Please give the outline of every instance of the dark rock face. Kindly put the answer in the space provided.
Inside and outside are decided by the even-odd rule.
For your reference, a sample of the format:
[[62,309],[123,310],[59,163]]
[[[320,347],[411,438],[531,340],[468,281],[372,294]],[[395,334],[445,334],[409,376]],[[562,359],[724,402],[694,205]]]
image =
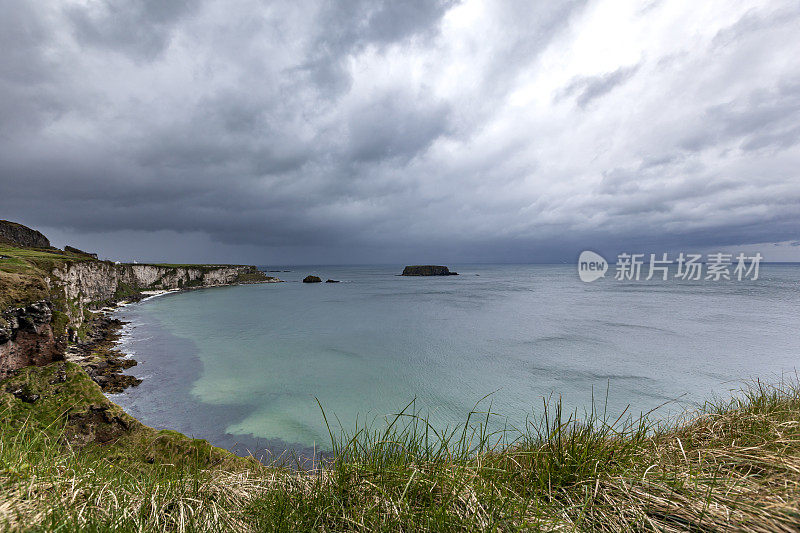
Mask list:
[[321,279],[317,276],[310,275],[308,276],[302,280],[304,284],[305,283],[320,283]]
[[339,281],[338,280],[328,279],[327,278],[326,283],[339,283]]
[[50,248],[50,242],[43,234],[24,225],[4,220],[0,220],[0,241],[6,241],[17,246],[25,247]]
[[450,272],[447,266],[431,265],[414,265],[410,266],[406,266],[403,271],[402,276],[441,276],[458,275],[454,272]]
[[44,365],[56,361],[63,360],[64,356],[63,344],[54,335],[51,323],[52,317],[52,306],[49,301],[44,300],[30,304],[26,307],[8,309],[0,315],[0,379],[4,379],[20,368],[32,365]]
[[107,406],[90,405],[87,411],[69,414],[64,434],[64,438],[73,445],[84,446],[91,442],[97,442],[103,444],[115,441],[128,433],[132,428],[127,419],[114,412]]

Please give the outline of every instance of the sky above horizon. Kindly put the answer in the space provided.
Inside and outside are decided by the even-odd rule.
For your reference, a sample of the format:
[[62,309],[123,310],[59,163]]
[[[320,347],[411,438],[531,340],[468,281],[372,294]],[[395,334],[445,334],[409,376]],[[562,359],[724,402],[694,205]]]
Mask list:
[[796,0],[652,1],[600,0],[572,1],[384,0],[302,1],[209,0],[0,0],[0,216],[44,231],[57,247],[68,244],[123,260],[275,264],[374,263],[557,262],[574,260],[584,248],[611,256],[620,252],[760,251],[768,261],[800,260],[800,4]]

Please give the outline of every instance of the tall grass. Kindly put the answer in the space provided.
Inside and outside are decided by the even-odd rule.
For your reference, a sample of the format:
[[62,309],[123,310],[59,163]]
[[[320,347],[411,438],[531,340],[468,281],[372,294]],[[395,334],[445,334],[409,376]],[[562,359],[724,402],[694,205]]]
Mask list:
[[646,416],[610,418],[592,407],[588,413],[565,412],[560,401],[545,402],[540,416],[519,428],[499,427],[491,408],[470,413],[464,424],[439,431],[411,403],[382,425],[364,424],[349,431],[329,424],[333,455],[310,471],[258,465],[234,471],[202,468],[190,458],[177,464],[122,464],[104,454],[104,448],[71,449],[62,439],[30,426],[14,429],[0,422],[0,522],[10,530],[105,531],[111,528],[128,531],[364,531],[565,530],[598,531],[650,530],[655,531],[793,531],[800,522],[800,387],[794,382],[768,386],[758,381],[730,400],[711,402],[671,424],[654,424]]

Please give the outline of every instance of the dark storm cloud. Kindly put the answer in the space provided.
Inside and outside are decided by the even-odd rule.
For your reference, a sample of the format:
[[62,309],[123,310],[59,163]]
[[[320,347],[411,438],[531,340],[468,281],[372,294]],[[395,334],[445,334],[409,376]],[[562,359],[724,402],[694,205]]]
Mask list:
[[312,78],[317,84],[325,87],[330,95],[335,95],[348,88],[350,80],[345,63],[347,57],[369,46],[384,46],[411,38],[429,39],[434,36],[439,21],[448,8],[456,4],[457,0],[412,0],[401,2],[390,0],[345,0],[323,3],[316,22],[324,30],[316,36],[307,61],[300,67],[311,72]]
[[[723,4],[697,14],[675,3],[657,2],[629,9],[611,0],[547,2],[353,1],[46,1],[0,0],[0,216],[47,228],[58,238],[94,250],[93,241],[124,258],[162,259],[335,262],[485,260],[573,260],[577,248],[699,247],[794,241],[800,232],[800,69],[792,59],[800,54],[794,32],[800,9],[788,0],[768,6]],[[698,29],[681,33],[679,22],[691,14]]]
[[430,145],[433,141],[447,132],[450,110],[445,103],[429,102],[422,98],[415,99],[411,96],[402,94],[385,94],[375,101],[366,102],[360,109],[349,117],[349,136],[350,158],[356,162],[368,162],[397,157],[409,159]]
[[0,73],[0,135],[13,135],[20,131],[38,128],[45,123],[58,117],[64,111],[65,107],[58,94],[54,94],[57,87],[57,78],[59,66],[47,58],[46,46],[50,40],[47,25],[41,18],[34,3],[9,0],[0,0]]

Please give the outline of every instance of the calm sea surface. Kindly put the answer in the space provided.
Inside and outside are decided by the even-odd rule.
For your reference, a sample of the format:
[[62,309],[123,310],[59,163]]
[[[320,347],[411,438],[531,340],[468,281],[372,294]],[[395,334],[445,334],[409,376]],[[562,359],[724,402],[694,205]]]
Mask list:
[[[277,274],[288,283],[213,288],[158,297],[122,308],[117,315],[128,322],[122,348],[140,362],[128,372],[144,379],[143,385],[110,397],[149,426],[174,429],[231,449],[305,452],[329,448],[329,437],[317,399],[334,425],[352,429],[358,420],[378,423],[413,400],[438,425],[459,424],[484,396],[478,408],[502,414],[510,425],[518,425],[541,412],[542,398],[561,395],[568,406],[582,410],[590,406],[592,395],[612,413],[621,413],[629,404],[635,415],[678,398],[655,412],[662,417],[713,396],[726,396],[748,378],[777,379],[800,368],[800,266],[767,264],[758,281],[700,282],[619,282],[610,277],[591,283],[581,283],[573,266],[511,265],[451,265],[462,275],[443,278],[398,277],[401,267],[282,267],[292,271]],[[308,274],[341,280],[341,284],[303,284],[298,281]]]

